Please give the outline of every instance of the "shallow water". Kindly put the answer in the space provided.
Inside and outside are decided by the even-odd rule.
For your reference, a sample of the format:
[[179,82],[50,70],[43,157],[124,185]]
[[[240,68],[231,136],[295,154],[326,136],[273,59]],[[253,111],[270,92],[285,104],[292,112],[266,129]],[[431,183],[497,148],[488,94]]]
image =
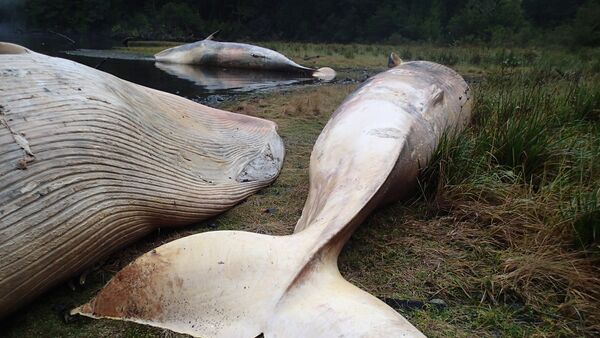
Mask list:
[[246,70],[198,67],[193,65],[187,65],[171,64],[155,62],[153,58],[142,55],[113,50],[79,49],[70,51],[58,52],[72,60],[92,66],[127,80],[150,87],[195,99],[200,99],[216,94],[229,96],[241,93],[264,90],[293,85],[310,83],[314,83],[318,81],[310,77],[302,77],[292,74]]
[[114,41],[90,38],[84,39],[74,44],[61,37],[44,34],[33,35],[0,36],[0,41],[6,41],[20,44],[35,51],[49,55],[69,59],[112,74],[120,78],[142,85],[189,98],[210,105],[217,105],[224,100],[229,100],[248,92],[276,91],[294,86],[319,83],[319,81],[310,77],[299,77],[295,74],[212,68],[201,68],[196,66],[155,63],[152,57],[109,49],[118,44]]

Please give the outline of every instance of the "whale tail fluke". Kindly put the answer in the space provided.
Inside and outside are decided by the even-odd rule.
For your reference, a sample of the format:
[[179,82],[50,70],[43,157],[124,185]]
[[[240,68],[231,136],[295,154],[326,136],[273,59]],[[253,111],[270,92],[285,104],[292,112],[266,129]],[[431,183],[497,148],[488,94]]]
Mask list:
[[333,80],[336,76],[336,72],[332,68],[326,67],[321,67],[323,68],[319,68],[312,73],[312,76],[321,80],[325,81],[329,81]]
[[105,318],[130,321],[201,337],[255,337],[263,331],[262,326],[267,320],[278,298],[285,289],[286,266],[293,265],[286,256],[290,249],[281,245],[287,245],[282,238],[238,231],[217,231],[185,237],[163,245],[143,255],[117,273],[110,281],[90,302],[72,310],[70,314],[77,314],[95,318]]
[[393,52],[389,54],[388,61],[388,68],[393,68],[402,64],[403,62],[403,61],[398,55]]
[[307,274],[295,282],[278,303],[272,316],[265,327],[264,337],[403,337],[410,338],[425,337],[422,333],[399,314],[382,301],[352,284],[343,278],[339,272],[335,259],[327,259],[312,262],[306,270]]
[[218,231],[189,236],[166,244],[145,254],[116,274],[111,280],[90,302],[72,310],[71,314],[130,321],[201,337],[256,337],[262,333],[267,337],[327,337],[331,336],[408,337],[422,337],[421,333],[404,318],[375,297],[349,283],[340,275],[336,262],[337,252],[324,249],[318,259],[309,259],[314,238],[300,234],[279,237],[236,231]]

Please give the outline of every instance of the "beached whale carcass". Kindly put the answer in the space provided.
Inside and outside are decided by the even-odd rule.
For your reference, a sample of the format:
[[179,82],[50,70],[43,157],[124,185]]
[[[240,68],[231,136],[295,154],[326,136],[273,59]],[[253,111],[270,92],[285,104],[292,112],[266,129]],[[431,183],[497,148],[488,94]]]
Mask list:
[[214,67],[232,68],[253,69],[268,71],[273,71],[294,73],[298,73],[311,76],[325,80],[332,80],[336,74],[334,70],[328,67],[316,69],[302,66],[291,60],[282,54],[266,48],[248,44],[227,42],[219,42],[213,40],[214,33],[205,39],[200,41],[170,48],[162,51],[154,55],[156,61],[160,62],[184,64],[191,64]]
[[80,271],[102,257],[161,226],[179,226],[202,220],[224,211],[275,179],[281,167],[284,154],[283,144],[276,132],[276,125],[269,121],[210,108],[180,97],[134,84],[72,61],[45,56],[13,44],[0,43],[0,316],[5,315],[51,286]]
[[444,132],[457,133],[467,122],[470,115],[471,100],[468,86],[458,74],[448,68],[431,62],[418,61],[403,63],[368,80],[336,110],[314,145],[310,165],[310,188],[307,200],[294,234],[280,237],[236,231],[218,231],[189,236],[166,244],[142,256],[121,271],[88,303],[71,312],[92,317],[126,320],[202,337],[255,337],[262,333],[267,337],[421,337],[422,333],[386,304],[345,280],[337,269],[337,258],[344,244],[358,225],[381,203],[408,196],[415,185],[419,168],[427,162]]

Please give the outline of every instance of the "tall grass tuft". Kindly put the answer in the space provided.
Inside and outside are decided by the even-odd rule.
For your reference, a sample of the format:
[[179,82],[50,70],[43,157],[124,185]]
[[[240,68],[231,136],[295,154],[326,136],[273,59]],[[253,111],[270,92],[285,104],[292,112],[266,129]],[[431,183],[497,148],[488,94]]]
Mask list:
[[[528,68],[512,68],[500,67],[490,73],[485,81],[475,86],[474,114],[471,125],[459,136],[442,140],[428,167],[420,174],[421,198],[431,208],[436,208],[444,216],[462,221],[460,231],[470,234],[467,241],[473,243],[473,230],[478,233],[478,241],[489,245],[476,249],[500,260],[492,275],[481,275],[472,279],[465,277],[461,282],[460,289],[473,297],[496,304],[500,298],[507,302],[522,302],[541,314],[547,313],[548,306],[557,309],[557,315],[570,319],[565,321],[564,332],[600,333],[600,254],[600,122],[598,118],[600,86],[597,77],[577,70],[546,68],[547,64],[532,56],[533,64]],[[509,53],[499,53],[498,62],[515,57]],[[465,230],[464,222],[471,225],[471,230]]]
[[591,192],[584,192],[574,197],[572,211],[574,218],[574,228],[578,242],[583,248],[590,248],[596,252],[600,248],[600,188]]

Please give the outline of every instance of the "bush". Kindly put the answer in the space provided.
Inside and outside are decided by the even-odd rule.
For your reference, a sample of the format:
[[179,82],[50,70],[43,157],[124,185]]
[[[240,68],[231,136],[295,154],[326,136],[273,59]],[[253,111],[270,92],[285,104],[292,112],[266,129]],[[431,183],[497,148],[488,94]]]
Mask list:
[[160,22],[162,22],[166,30],[174,34],[179,34],[190,35],[200,30],[202,26],[202,20],[198,13],[187,4],[181,3],[173,3],[169,2],[162,7],[160,11]]
[[590,193],[583,193],[577,196],[576,197],[573,202],[573,211],[575,216],[574,227],[579,244],[584,247],[589,247],[595,245],[599,245],[595,248],[600,250],[600,189],[599,189]]
[[590,46],[600,45],[600,4],[593,1],[588,1],[583,6],[578,9],[576,17],[572,26],[572,32],[573,42],[575,45]]

